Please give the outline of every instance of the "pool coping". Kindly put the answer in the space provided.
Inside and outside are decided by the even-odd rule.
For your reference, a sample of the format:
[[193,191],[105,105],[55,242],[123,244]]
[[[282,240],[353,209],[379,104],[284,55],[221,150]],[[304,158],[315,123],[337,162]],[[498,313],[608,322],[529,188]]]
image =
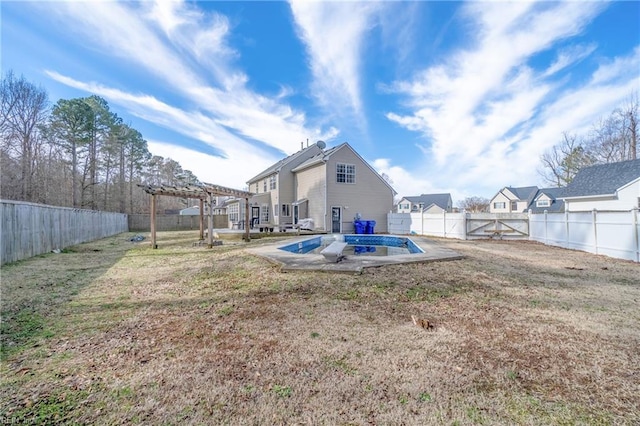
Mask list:
[[424,237],[411,235],[398,235],[376,234],[382,236],[389,236],[405,238],[409,238],[424,251],[424,253],[389,256],[391,257],[361,255],[355,256],[348,255],[338,263],[328,262],[321,254],[300,254],[288,252],[277,248],[283,246],[293,244],[313,238],[313,236],[302,236],[255,248],[247,248],[248,252],[280,265],[281,271],[317,271],[340,272],[353,272],[360,273],[366,268],[407,263],[421,263],[439,261],[458,260],[464,257],[453,250],[444,247],[434,241]]

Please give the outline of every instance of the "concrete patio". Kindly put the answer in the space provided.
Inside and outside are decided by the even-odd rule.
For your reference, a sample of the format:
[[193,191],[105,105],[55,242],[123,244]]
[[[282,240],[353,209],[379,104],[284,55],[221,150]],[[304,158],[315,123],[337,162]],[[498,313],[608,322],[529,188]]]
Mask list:
[[253,248],[248,248],[247,251],[280,265],[282,271],[292,271],[301,270],[311,271],[315,270],[324,271],[358,273],[362,272],[364,268],[398,264],[456,260],[463,258],[459,253],[444,247],[432,240],[417,236],[408,237],[425,252],[424,253],[388,256],[349,255],[339,262],[335,263],[327,261],[322,255],[310,253],[306,254],[298,254],[279,249],[280,247],[309,239],[308,235],[294,238],[276,243]]

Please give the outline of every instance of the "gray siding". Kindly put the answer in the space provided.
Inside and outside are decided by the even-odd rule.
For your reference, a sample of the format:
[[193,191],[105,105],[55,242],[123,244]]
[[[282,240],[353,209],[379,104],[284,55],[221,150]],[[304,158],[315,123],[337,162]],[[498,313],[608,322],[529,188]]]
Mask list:
[[[327,163],[327,210],[332,206],[343,206],[342,229],[344,233],[354,232],[353,221],[358,212],[364,220],[376,220],[375,232],[387,232],[387,214],[393,210],[393,192],[383,180],[348,147],[344,147],[332,155]],[[336,167],[338,163],[354,164],[356,168],[356,184],[338,183],[336,179]]]
[[313,219],[316,230],[326,230],[325,218],[325,214],[328,214],[325,209],[325,198],[326,165],[323,162],[317,165],[306,169],[297,173],[297,199],[308,198],[308,205],[307,216]]

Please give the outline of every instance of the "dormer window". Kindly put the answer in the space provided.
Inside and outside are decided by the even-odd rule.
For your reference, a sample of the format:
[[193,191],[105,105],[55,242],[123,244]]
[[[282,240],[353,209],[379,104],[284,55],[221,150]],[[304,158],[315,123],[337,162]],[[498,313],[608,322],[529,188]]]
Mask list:
[[539,207],[549,207],[551,203],[550,204],[550,200],[546,199],[540,199],[536,201],[536,206]]

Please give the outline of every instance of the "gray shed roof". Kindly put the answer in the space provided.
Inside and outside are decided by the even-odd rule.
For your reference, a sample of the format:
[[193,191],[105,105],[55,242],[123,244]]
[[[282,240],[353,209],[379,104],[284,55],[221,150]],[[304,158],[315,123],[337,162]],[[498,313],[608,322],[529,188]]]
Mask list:
[[584,168],[579,171],[572,181],[566,188],[562,196],[564,198],[614,194],[617,190],[640,177],[640,159],[620,162],[596,165]]

